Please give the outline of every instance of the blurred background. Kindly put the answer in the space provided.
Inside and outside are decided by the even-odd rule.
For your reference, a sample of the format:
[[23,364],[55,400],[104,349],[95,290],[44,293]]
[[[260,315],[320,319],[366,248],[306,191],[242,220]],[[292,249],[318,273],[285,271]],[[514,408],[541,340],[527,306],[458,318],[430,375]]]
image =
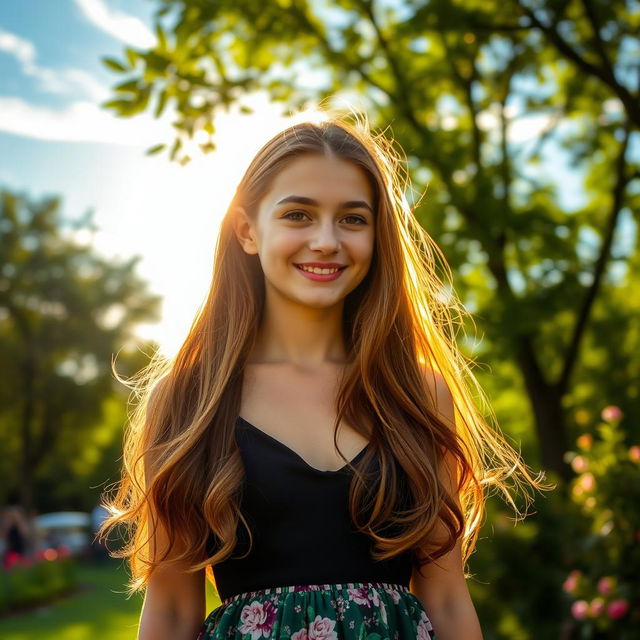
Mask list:
[[[419,204],[416,214],[449,260],[460,297],[476,321],[459,340],[490,400],[502,431],[534,470],[543,469],[558,488],[537,497],[523,523],[497,495],[489,497],[486,521],[469,564],[469,585],[486,639],[636,639],[640,625],[640,254],[637,247],[640,204],[640,3],[620,0],[421,0],[57,0],[0,2],[0,553],[0,636],[5,640],[135,638],[142,597],[125,598],[126,564],[110,557],[92,537],[103,517],[98,496],[118,478],[128,390],[113,378],[111,366],[127,377],[140,369],[156,349],[170,356],[179,348],[209,287],[217,228],[245,167],[262,143],[324,99],[337,108],[359,108],[404,149],[413,185],[406,198]],[[208,611],[220,601],[207,584]]]

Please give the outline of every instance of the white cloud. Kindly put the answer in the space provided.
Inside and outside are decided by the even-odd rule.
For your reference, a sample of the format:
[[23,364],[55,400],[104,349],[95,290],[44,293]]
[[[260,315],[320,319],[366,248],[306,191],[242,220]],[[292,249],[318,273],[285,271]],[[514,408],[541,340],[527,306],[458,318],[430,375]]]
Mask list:
[[46,107],[33,105],[20,98],[12,97],[0,97],[0,130],[17,135],[52,141],[97,142],[136,146],[141,145],[151,145],[162,141],[166,136],[169,127],[165,119],[154,119],[151,115],[141,114],[132,119],[123,119],[115,116],[91,102],[76,102],[59,111]]
[[36,50],[32,43],[12,33],[0,29],[0,51],[4,51],[14,56],[20,62],[23,67],[32,67],[35,61],[36,54]]
[[0,29],[0,50],[14,57],[18,62],[23,73],[27,76],[33,77],[38,81],[40,89],[48,93],[62,94],[69,93],[77,96],[80,89],[88,98],[97,102],[106,99],[110,94],[109,89],[96,80],[89,72],[76,68],[70,68],[57,70],[40,66],[36,63],[37,51],[32,43],[10,32]]
[[76,5],[90,23],[112,36],[132,46],[143,48],[149,48],[154,46],[156,38],[152,31],[139,18],[109,7],[104,0],[74,0]]

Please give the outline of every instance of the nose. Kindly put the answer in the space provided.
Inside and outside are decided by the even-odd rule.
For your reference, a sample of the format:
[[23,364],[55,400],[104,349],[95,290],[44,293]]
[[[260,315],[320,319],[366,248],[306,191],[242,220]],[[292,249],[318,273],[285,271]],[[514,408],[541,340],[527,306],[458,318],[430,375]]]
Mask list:
[[340,247],[340,242],[335,229],[331,221],[329,221],[325,224],[319,225],[310,242],[310,248],[313,250],[317,250],[328,253],[337,251]]

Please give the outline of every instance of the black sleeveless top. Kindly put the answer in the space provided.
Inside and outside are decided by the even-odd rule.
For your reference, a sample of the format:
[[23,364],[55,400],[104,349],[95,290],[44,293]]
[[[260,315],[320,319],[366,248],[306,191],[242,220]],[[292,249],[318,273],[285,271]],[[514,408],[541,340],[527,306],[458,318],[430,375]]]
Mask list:
[[[348,499],[351,471],[346,465],[337,471],[324,471],[312,467],[289,447],[240,417],[237,422],[236,437],[245,469],[246,481],[243,487],[240,508],[250,527],[253,537],[251,552],[243,558],[249,547],[249,539],[245,526],[239,520],[237,530],[238,542],[230,557],[212,567],[219,595],[223,599],[243,592],[278,586],[356,582],[383,582],[403,584],[408,587],[411,575],[411,559],[409,551],[383,562],[374,561],[370,554],[373,542],[367,535],[357,532],[350,518]],[[369,443],[351,460],[355,465],[365,454]],[[385,528],[384,535],[392,535]]]

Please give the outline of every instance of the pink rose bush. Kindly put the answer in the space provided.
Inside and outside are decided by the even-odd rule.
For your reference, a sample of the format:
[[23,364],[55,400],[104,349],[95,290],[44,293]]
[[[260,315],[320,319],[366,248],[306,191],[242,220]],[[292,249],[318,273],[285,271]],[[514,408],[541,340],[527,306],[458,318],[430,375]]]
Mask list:
[[624,414],[619,407],[610,404],[601,411],[602,421],[592,430],[585,429],[587,422],[582,414],[578,422],[585,431],[576,438],[576,451],[567,452],[565,459],[576,474],[569,486],[571,498],[579,510],[578,531],[571,547],[572,552],[571,563],[580,567],[569,570],[562,584],[562,591],[566,594],[570,616],[582,630],[580,637],[588,638],[599,637],[633,637],[633,630],[640,629],[640,582],[637,578],[637,569],[640,564],[640,478],[638,467],[640,460],[640,445],[625,443],[626,432],[620,427]]
[[61,545],[56,548],[49,547],[28,555],[11,551],[4,553],[0,575],[0,613],[10,610],[15,607],[26,606],[43,603],[60,594],[68,591],[76,584],[77,578],[75,564],[75,558],[71,557],[70,550],[66,547]]

